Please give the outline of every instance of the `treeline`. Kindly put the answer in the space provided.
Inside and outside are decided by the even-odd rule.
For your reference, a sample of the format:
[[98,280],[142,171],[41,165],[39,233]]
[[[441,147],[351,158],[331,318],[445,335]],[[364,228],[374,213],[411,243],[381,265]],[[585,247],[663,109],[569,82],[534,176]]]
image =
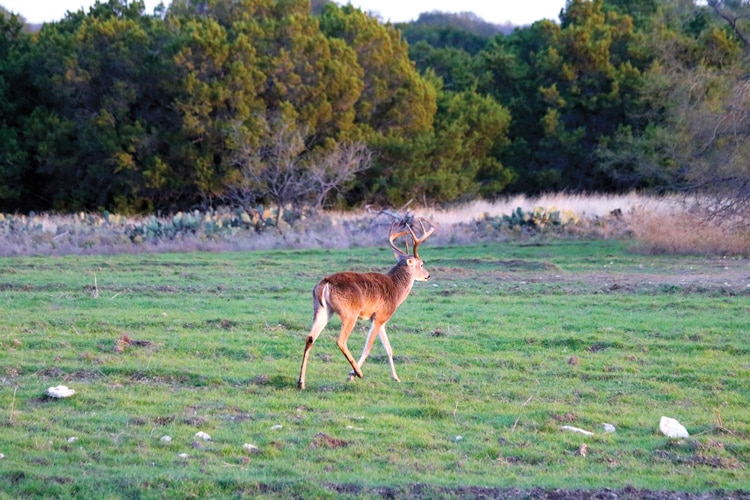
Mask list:
[[169,7],[148,15],[141,1],[108,0],[30,33],[16,16],[0,16],[0,211],[109,209],[120,212],[171,211],[224,204],[249,206],[270,202],[281,205],[352,206],[373,201],[398,205],[412,199],[429,203],[445,203],[516,192],[535,193],[554,190],[610,192],[642,188],[710,193],[716,210],[750,199],[750,115],[749,7],[740,2],[711,0],[699,6],[688,0],[569,0],[559,22],[541,21],[508,34],[487,32],[486,23],[465,15],[451,23],[436,13],[409,25],[390,26],[351,7],[304,0],[174,0]]

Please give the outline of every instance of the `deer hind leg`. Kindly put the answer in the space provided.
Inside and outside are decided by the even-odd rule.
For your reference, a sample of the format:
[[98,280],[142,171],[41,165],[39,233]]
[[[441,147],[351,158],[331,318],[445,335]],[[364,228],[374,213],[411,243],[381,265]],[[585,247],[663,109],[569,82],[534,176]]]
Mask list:
[[303,389],[305,388],[305,382],[306,368],[310,351],[316,340],[327,324],[330,318],[330,313],[327,307],[316,303],[315,308],[314,322],[308,335],[306,341],[298,384],[298,388]]

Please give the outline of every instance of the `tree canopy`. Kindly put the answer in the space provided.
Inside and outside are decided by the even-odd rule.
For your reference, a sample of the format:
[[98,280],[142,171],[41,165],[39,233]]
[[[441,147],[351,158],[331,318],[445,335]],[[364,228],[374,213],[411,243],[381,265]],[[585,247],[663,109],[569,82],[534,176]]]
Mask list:
[[[413,199],[426,203],[446,203],[513,192],[572,191],[617,191],[638,188],[713,193],[717,210],[750,195],[748,101],[750,5],[738,1],[568,0],[558,22],[542,21],[506,32],[469,14],[425,13],[417,22],[395,26],[378,20],[349,5],[303,0],[174,0],[167,7],[147,15],[142,1],[107,0],[30,32],[18,16],[0,14],[0,210],[109,210],[129,212],[170,211],[235,202],[309,203],[316,206],[352,206],[373,201],[398,205]],[[269,168],[284,157],[299,194],[282,197]],[[349,167],[334,169],[333,159]]]

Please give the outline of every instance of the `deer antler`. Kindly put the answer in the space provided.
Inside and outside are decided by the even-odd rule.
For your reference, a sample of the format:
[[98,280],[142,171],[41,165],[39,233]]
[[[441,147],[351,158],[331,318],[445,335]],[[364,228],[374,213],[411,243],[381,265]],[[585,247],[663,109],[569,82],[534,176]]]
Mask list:
[[[389,239],[391,247],[398,253],[402,255],[409,255],[409,243],[405,241],[406,252],[397,247],[393,241],[398,238],[407,234],[410,234],[412,238],[412,248],[414,257],[419,258],[417,251],[417,247],[429,237],[434,232],[435,228],[431,227],[428,231],[425,226],[422,218],[416,220],[419,222],[421,228],[422,236],[418,238],[409,223],[404,219],[393,223],[389,232]],[[406,227],[406,231],[394,233],[394,228],[397,227]]]
[[411,234],[413,241],[413,253],[415,258],[419,259],[417,251],[417,247],[429,237],[435,230],[434,225],[428,230],[426,230],[424,224],[423,219],[418,219],[422,232],[422,236],[419,238],[417,238],[414,232],[409,225],[405,225]]
[[[392,249],[397,253],[401,255],[408,255],[408,241],[406,244],[406,252],[397,247],[394,242],[396,239],[408,234],[411,230],[408,225],[404,224],[403,220],[393,222],[389,231],[389,242]],[[404,226],[402,225],[406,225],[408,231],[404,231],[396,233],[394,233],[394,228]]]

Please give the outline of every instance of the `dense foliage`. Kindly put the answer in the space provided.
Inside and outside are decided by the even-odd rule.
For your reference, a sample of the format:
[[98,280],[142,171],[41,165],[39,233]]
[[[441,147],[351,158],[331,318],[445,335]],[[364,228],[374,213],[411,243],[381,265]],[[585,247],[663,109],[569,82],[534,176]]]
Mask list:
[[505,192],[580,191],[617,191],[639,188],[711,192],[717,214],[731,205],[746,208],[750,189],[747,100],[749,5],[735,0],[696,3],[686,0],[569,0],[557,24],[546,19],[507,34],[470,15],[425,15],[413,24],[394,27],[349,6],[303,0],[177,0],[149,15],[140,1],[107,0],[31,33],[17,16],[0,15],[0,210],[109,210],[128,212],[171,211],[228,204],[249,208],[260,203],[352,206],[375,201],[401,205],[411,200],[439,203],[495,196]]

